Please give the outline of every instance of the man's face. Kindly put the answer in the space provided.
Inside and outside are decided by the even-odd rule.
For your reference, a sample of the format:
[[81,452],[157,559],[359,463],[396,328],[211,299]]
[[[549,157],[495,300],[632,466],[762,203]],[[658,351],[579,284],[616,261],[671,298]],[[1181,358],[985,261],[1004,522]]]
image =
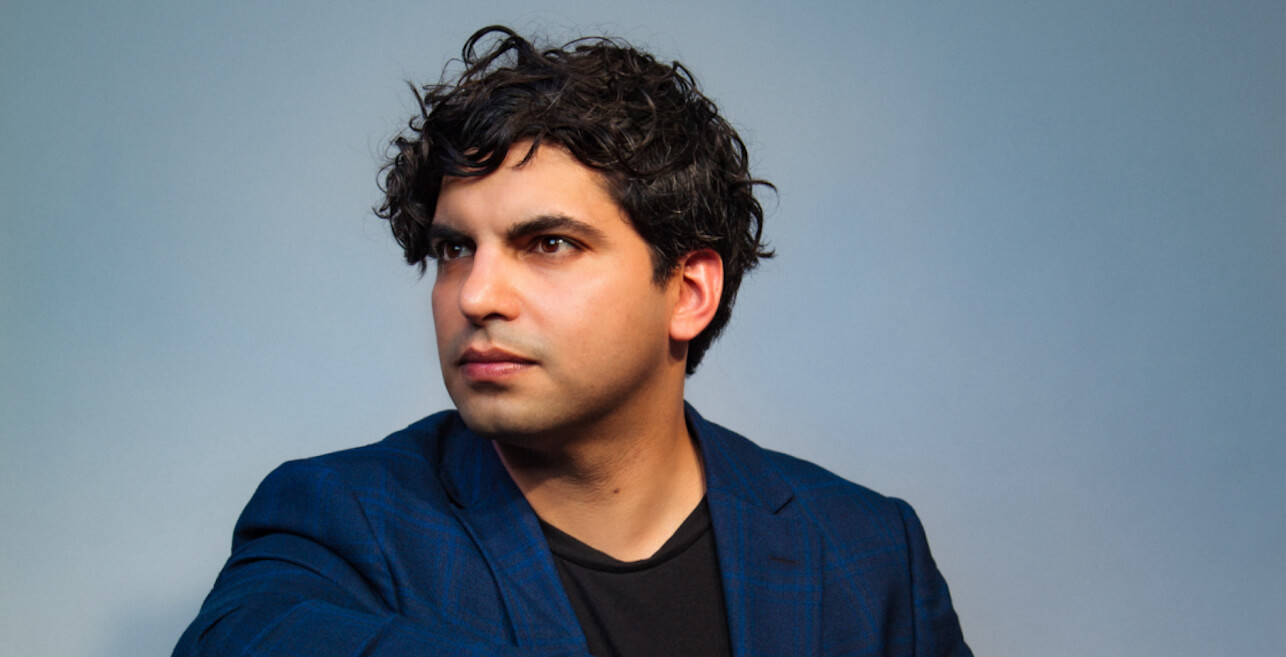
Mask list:
[[636,419],[642,421],[673,400],[676,384],[680,400],[684,363],[671,352],[669,322],[678,294],[674,279],[662,287],[653,283],[650,250],[608,193],[602,177],[556,145],[543,145],[523,166],[518,166],[530,145],[521,142],[512,148],[502,168],[484,178],[444,178],[431,229],[437,266],[432,302],[440,364],[448,392],[469,427],[482,435],[520,440],[525,436],[583,435]]

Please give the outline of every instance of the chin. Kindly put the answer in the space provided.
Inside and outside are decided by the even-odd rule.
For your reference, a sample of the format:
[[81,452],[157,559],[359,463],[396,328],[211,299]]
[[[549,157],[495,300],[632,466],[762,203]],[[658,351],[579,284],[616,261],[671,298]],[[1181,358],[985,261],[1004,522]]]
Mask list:
[[526,436],[535,436],[549,431],[547,419],[529,409],[515,407],[511,404],[499,403],[494,400],[465,399],[456,402],[456,406],[466,426],[473,432],[485,438],[507,442],[520,441]]

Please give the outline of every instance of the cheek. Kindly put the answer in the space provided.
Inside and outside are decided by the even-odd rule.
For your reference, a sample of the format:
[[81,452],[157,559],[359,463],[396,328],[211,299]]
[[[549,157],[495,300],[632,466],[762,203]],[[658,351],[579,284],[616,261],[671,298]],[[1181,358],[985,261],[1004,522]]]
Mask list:
[[431,308],[434,314],[435,320],[440,317],[448,317],[452,314],[460,314],[458,303],[461,282],[458,275],[448,270],[444,270],[439,267],[435,272],[430,296]]
[[445,302],[446,298],[446,294],[439,283],[435,283],[432,289],[430,300],[435,324],[443,314],[446,309]]
[[455,310],[454,297],[449,290],[439,282],[435,282],[430,298],[433,323],[439,349],[449,340],[453,317],[459,316],[459,312]]
[[668,317],[664,292],[645,279],[640,283],[632,277],[621,277],[604,273],[588,282],[584,280],[565,288],[560,286],[555,294],[550,295],[542,310],[545,320],[541,324],[552,327],[551,323],[558,325],[563,333],[579,340],[586,346],[601,349],[632,344],[642,345],[654,342],[664,346],[668,337]]

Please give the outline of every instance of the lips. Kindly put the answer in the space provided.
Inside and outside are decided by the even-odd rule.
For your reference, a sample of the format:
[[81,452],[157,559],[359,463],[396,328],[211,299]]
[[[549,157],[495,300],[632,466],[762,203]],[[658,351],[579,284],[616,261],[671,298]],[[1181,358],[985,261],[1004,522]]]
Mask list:
[[497,382],[522,372],[535,364],[534,360],[500,348],[470,348],[465,350],[457,360],[457,365],[466,379],[475,382]]

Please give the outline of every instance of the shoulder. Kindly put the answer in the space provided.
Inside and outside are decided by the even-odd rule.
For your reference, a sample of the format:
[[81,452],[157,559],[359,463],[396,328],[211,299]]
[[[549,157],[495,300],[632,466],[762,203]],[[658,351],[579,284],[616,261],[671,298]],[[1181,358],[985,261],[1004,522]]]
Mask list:
[[762,448],[738,434],[704,421],[699,429],[703,443],[721,471],[717,475],[735,495],[775,517],[793,519],[800,534],[790,540],[809,542],[805,537],[819,538],[822,559],[824,608],[828,609],[825,625],[828,645],[860,645],[881,628],[892,628],[899,640],[915,644],[915,653],[966,657],[971,654],[965,646],[946,584],[931,555],[922,525],[909,504],[852,482],[816,464],[789,455]]
[[906,502],[880,493],[844,478],[817,464],[788,454],[763,448],[744,436],[711,422],[699,420],[704,450],[716,452],[713,466],[723,471],[718,475],[743,496],[757,498],[757,503],[771,510],[792,515],[801,514],[824,534],[843,543],[876,541],[896,545],[905,543],[909,522],[915,523],[914,513]]
[[888,496],[846,479],[814,463],[790,455],[763,449],[764,455],[797,495],[792,503],[796,512],[805,514],[825,534],[830,536],[839,544],[895,547],[902,551],[912,546],[907,544],[920,536],[919,522],[912,507],[902,499]]
[[773,469],[786,480],[802,502],[812,505],[836,506],[883,515],[894,514],[899,516],[903,513],[902,508],[908,506],[903,500],[888,496],[845,478],[815,463],[787,454],[767,449],[760,448],[764,458],[771,464]]
[[452,411],[443,411],[424,418],[374,443],[311,457],[285,462],[268,477],[336,478],[356,487],[364,487],[378,483],[383,486],[422,480],[439,467],[442,442],[455,430],[458,416]]
[[372,444],[302,459],[289,461],[277,467],[260,484],[239,522],[239,534],[259,524],[275,525],[292,522],[296,518],[327,518],[335,522],[344,516],[353,519],[363,516],[373,507],[404,506],[409,503],[425,503],[436,506],[446,502],[438,476],[441,445],[458,423],[454,412],[444,411],[425,418]]

